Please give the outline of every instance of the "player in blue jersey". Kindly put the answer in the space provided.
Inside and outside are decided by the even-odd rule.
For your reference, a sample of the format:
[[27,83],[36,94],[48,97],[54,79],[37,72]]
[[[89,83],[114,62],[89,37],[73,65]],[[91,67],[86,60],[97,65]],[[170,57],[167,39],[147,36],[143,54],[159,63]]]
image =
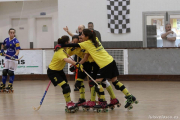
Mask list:
[[[4,91],[6,89],[8,91],[14,91],[12,90],[13,88],[14,75],[14,71],[15,71],[17,67],[18,61],[15,61],[15,59],[18,59],[19,52],[20,48],[20,46],[19,42],[15,36],[15,31],[16,33],[15,29],[11,28],[10,28],[8,32],[9,33],[9,37],[5,39],[1,47],[1,53],[0,51],[1,56],[5,56],[3,55],[6,54],[12,57],[7,57],[6,55],[5,59],[4,66],[2,73],[2,82],[0,88],[1,91]],[[5,88],[6,85],[7,75],[9,75],[9,83],[7,87]],[[4,50],[4,47],[6,47],[7,51],[5,54]]]

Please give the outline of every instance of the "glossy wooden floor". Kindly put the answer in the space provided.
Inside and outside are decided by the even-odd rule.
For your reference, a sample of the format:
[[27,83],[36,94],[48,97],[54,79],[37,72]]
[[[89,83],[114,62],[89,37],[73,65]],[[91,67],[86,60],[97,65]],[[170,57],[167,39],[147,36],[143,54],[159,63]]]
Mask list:
[[[114,89],[114,86],[112,86],[114,90],[117,97],[122,104],[121,108],[116,108],[112,111],[111,109],[106,113],[98,113],[91,111],[87,112],[83,112],[81,108],[78,112],[74,113],[66,113],[64,109],[65,109],[65,103],[62,92],[60,87],[53,87],[52,83],[47,93],[43,103],[39,111],[34,111],[32,106],[38,107],[43,94],[47,86],[49,81],[14,81],[14,93],[0,93],[0,120],[139,120],[160,119],[154,117],[159,117],[163,116],[168,117],[174,117],[170,119],[180,119],[180,82],[149,81],[143,82],[145,81],[137,81],[139,82],[131,81],[122,81],[131,93],[139,100],[139,104],[133,104],[134,108],[129,111],[124,108],[125,101],[124,96],[121,92]],[[72,90],[71,95],[72,101],[78,101],[79,96],[79,92],[73,92],[74,86],[74,81],[69,82]],[[89,87],[86,87],[86,99],[90,99]],[[106,90],[105,90],[108,103],[110,98]],[[85,82],[85,86],[87,86],[87,82]]]

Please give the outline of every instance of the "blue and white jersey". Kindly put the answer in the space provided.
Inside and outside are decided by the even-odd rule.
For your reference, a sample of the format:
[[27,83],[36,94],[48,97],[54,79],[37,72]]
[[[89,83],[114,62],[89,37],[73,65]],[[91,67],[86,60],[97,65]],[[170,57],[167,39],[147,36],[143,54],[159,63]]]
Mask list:
[[[7,49],[7,53],[6,54],[11,56],[15,55],[16,51],[16,50],[20,49],[20,45],[18,40],[14,37],[10,42],[10,38],[6,38],[3,43],[4,47],[5,45]],[[10,59],[10,58],[6,56],[6,59]],[[15,58],[18,59],[18,57]]]

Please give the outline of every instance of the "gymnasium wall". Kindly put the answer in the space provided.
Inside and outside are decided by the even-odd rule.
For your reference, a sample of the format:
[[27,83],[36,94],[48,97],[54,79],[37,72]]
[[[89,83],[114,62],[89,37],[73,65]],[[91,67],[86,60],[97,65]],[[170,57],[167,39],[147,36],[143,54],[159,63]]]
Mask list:
[[[46,16],[48,16],[52,17],[53,31],[54,40],[52,41],[57,41],[58,35],[58,9],[57,0],[44,0],[42,1],[25,1],[22,13],[22,18],[28,18],[28,24],[29,30],[27,38],[29,41],[30,42],[34,42],[34,46],[35,44],[35,23],[35,18],[40,17],[44,17],[39,14],[42,12],[46,12]],[[11,28],[11,18],[18,18],[20,17],[22,8],[23,2],[0,2],[0,42],[1,42],[6,38],[9,36],[8,33],[9,28]]]
[[[180,11],[179,5],[180,1],[178,0],[172,0],[174,1],[166,0],[132,0],[130,8],[131,12],[130,19],[131,17],[131,33],[123,34],[116,35],[116,34],[107,33],[107,11],[106,4],[107,0],[44,0],[40,1],[26,1],[24,5],[22,16],[24,18],[28,18],[29,31],[29,35],[27,38],[30,42],[34,42],[35,46],[35,17],[40,17],[40,12],[46,12],[46,16],[53,16],[53,38],[55,42],[59,36],[63,36],[61,35],[67,34],[63,29],[63,27],[68,26],[71,32],[75,32],[78,25],[83,24],[87,27],[87,23],[90,21],[94,22],[95,28],[96,30],[100,31],[102,38],[102,43],[105,48],[129,48],[142,47],[143,45],[142,16],[142,12],[151,11]],[[8,36],[7,30],[11,27],[11,18],[19,18],[21,13],[23,2],[0,2],[0,43]]]
[[[83,24],[87,27],[87,23],[91,21],[94,22],[95,29],[99,31],[101,33],[102,37],[102,41],[139,41],[131,43],[127,42],[124,44],[125,43],[120,42],[119,45],[123,44],[128,47],[128,45],[140,47],[142,47],[143,36],[142,25],[142,12],[149,11],[179,11],[180,9],[179,5],[180,1],[178,0],[131,0],[130,7],[130,17],[131,29],[131,33],[123,34],[116,35],[116,34],[107,33],[107,14],[106,1],[108,0],[58,0],[58,8],[59,28],[59,36],[63,34],[67,34],[61,29],[67,25],[72,32],[76,32],[74,31],[76,30],[78,25]],[[107,47],[105,48],[111,48],[107,45],[109,44],[114,44],[109,42],[102,44]],[[133,45],[136,44],[138,45]]]
[[180,49],[178,48],[168,48],[166,49],[129,49],[128,52],[128,74],[145,75],[179,75],[180,73],[180,55],[179,57]]

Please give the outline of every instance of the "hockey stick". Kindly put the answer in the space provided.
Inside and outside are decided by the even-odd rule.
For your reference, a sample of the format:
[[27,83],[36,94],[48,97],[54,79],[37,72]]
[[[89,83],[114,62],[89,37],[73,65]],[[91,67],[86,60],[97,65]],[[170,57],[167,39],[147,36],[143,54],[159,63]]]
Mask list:
[[[6,56],[10,58],[13,57],[6,54],[4,54],[4,56]],[[23,56],[18,59],[15,59],[15,61],[18,61],[23,58]]]
[[[93,82],[95,82],[99,89],[100,87],[96,81],[83,69],[83,70],[86,74],[86,75],[90,77]],[[70,59],[74,61],[70,56],[70,54],[69,56],[65,50],[63,50],[67,55]]]
[[42,104],[47,92],[49,87],[51,83],[51,81],[49,81],[49,83],[42,98],[40,102],[40,106],[36,108],[34,107],[32,108],[36,111],[39,110]]

